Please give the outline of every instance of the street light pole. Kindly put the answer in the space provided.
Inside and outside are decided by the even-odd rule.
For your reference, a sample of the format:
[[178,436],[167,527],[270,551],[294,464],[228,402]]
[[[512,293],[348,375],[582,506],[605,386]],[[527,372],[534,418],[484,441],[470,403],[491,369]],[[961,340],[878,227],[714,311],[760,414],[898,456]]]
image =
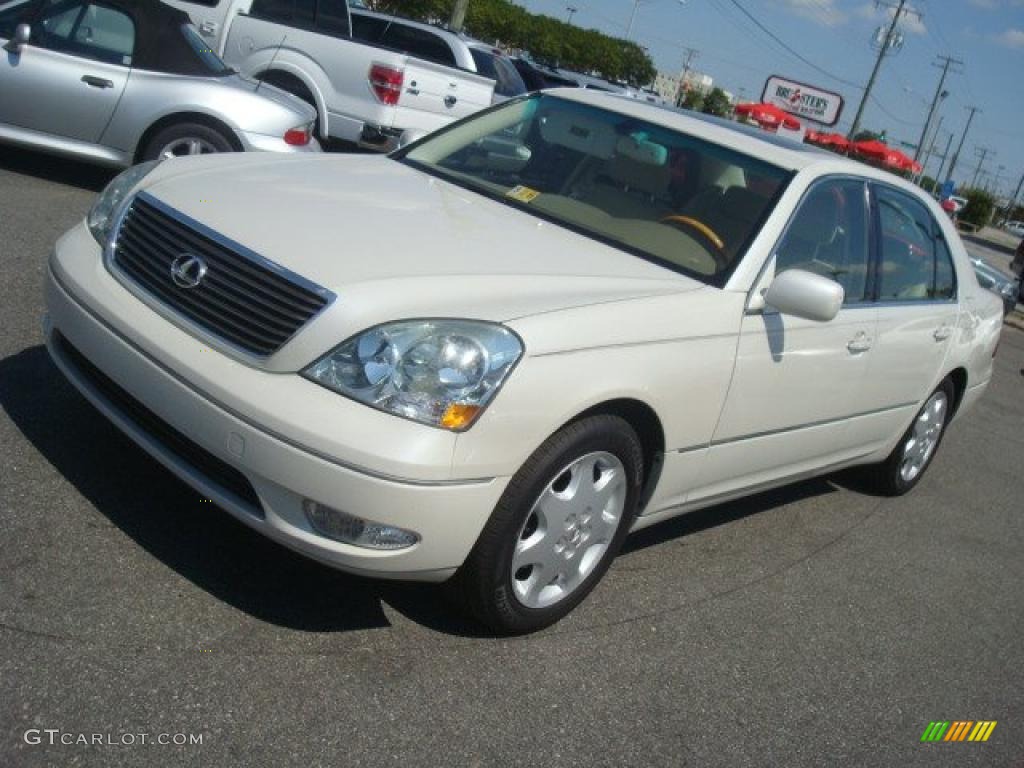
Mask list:
[[939,102],[943,97],[944,92],[942,90],[946,77],[950,68],[954,64],[963,65],[962,61],[953,58],[949,56],[938,56],[938,58],[944,61],[942,68],[942,74],[930,107],[920,139],[914,155],[914,161],[917,161],[923,148],[932,119]]
[[565,6],[568,13],[566,23],[571,26],[573,16],[578,10],[578,8],[573,6]]

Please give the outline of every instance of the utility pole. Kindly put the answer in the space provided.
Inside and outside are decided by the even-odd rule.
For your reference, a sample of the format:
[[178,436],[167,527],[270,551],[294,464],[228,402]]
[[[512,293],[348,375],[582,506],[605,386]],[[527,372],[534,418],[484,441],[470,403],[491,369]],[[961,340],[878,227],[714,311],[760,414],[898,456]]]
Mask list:
[[574,6],[565,6],[568,13],[566,23],[571,25],[573,16],[578,10],[578,8]]
[[[895,33],[898,22],[904,14],[904,7],[907,0],[899,0],[891,22],[880,47],[879,53],[870,76],[854,118],[847,138],[852,141],[860,126],[860,121],[884,57],[895,40]],[[876,1],[876,7],[883,7],[892,8],[891,4]],[[919,20],[922,16],[918,11],[908,10],[907,13],[913,13]]]
[[942,158],[936,178],[937,182],[941,183],[943,179],[943,168],[949,156],[951,145],[954,135],[952,131],[951,131],[947,139],[946,147],[944,152]]
[[[922,166],[921,170],[917,178],[918,182],[926,175],[925,172],[927,166],[934,154],[934,148],[945,116],[940,115],[934,132],[933,132],[929,146],[924,158],[921,164]],[[936,177],[936,183],[938,180]]]
[[452,11],[449,24],[450,29],[456,32],[462,31],[469,0],[455,0]]
[[1018,197],[1020,193],[1022,186],[1024,186],[1024,175],[1022,175],[1014,192],[1007,205],[1005,212],[1005,217],[1009,218],[1016,207]]
[[686,55],[680,77],[679,89],[677,89],[676,106],[681,106],[686,88],[687,76],[690,70],[691,64],[694,59],[699,56],[700,50],[690,47],[682,47]]
[[[927,134],[935,111],[941,98],[943,98],[945,93],[942,89],[947,75],[951,66],[955,64],[962,66],[963,62],[948,56],[941,55],[936,58],[943,61],[942,68],[942,73],[931,104],[914,157],[914,161],[918,160],[926,140]],[[932,64],[935,66],[941,66],[937,64]]]
[[976,147],[976,155],[980,158],[970,187],[975,188],[979,174],[980,174],[984,161],[991,151],[994,155],[994,151],[986,147]]
[[954,170],[972,121],[975,114],[981,111],[979,107],[973,106],[968,107],[970,114],[965,127],[956,151],[953,156],[946,174],[946,179],[952,179]]

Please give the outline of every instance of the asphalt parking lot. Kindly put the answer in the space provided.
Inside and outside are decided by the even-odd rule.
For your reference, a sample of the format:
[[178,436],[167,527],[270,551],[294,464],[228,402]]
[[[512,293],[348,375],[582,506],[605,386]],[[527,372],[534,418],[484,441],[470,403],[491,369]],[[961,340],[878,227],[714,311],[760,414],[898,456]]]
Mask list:
[[[977,409],[951,429],[929,474],[912,495],[894,501],[861,494],[847,477],[815,480],[674,520],[634,536],[594,595],[566,621],[533,637],[496,640],[453,613],[436,587],[371,582],[329,571],[263,539],[202,500],[125,439],[64,382],[40,345],[41,289],[48,251],[57,236],[82,216],[110,173],[73,163],[0,148],[0,726],[0,766],[82,765],[599,766],[1024,766],[1024,503],[1024,332],[1005,328],[992,387]],[[932,720],[997,720],[988,743],[920,743],[921,733]],[[112,741],[133,733],[135,744],[61,744],[61,735],[98,734]],[[142,733],[200,735],[202,744],[141,744]],[[46,729],[61,732],[51,746]]]

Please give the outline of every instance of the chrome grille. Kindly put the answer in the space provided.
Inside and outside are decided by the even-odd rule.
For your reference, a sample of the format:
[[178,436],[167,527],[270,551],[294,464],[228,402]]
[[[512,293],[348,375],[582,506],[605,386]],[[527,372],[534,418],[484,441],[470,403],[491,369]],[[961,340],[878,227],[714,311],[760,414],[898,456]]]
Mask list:
[[[111,260],[121,272],[162,303],[202,329],[250,354],[264,357],[274,353],[334,297],[331,293],[230,241],[142,192],[135,198],[121,222]],[[188,288],[179,287],[172,277],[172,264],[183,255],[199,256],[207,267],[199,284]]]

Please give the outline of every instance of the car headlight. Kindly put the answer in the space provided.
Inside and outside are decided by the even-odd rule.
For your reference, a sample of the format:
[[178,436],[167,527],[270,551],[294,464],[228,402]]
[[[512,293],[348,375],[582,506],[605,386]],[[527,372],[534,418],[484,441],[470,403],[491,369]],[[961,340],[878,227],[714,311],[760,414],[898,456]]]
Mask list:
[[94,237],[101,245],[106,246],[111,236],[117,215],[123,202],[138,183],[158,165],[160,161],[149,161],[131,167],[114,178],[101,193],[87,216],[87,224]]
[[304,376],[336,392],[384,411],[432,426],[457,431],[466,430],[489,403],[522,354],[524,348],[517,335],[501,325],[472,320],[419,320],[389,323],[371,328],[349,339],[303,371]]

